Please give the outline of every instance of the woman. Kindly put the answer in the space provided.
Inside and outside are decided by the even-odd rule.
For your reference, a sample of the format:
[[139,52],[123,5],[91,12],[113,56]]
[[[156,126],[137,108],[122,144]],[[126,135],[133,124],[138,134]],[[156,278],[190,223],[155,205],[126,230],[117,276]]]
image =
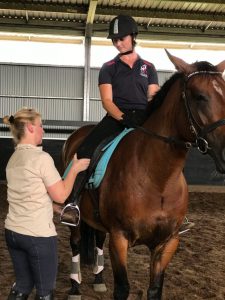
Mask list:
[[[99,75],[99,88],[103,107],[107,113],[106,115],[91,132],[80,146],[77,152],[78,158],[91,158],[98,145],[106,138],[120,133],[126,128],[134,128],[141,125],[145,122],[147,115],[147,104],[159,89],[157,73],[153,64],[140,58],[140,56],[135,52],[136,38],[138,31],[137,25],[132,17],[124,15],[119,15],[112,20],[109,27],[109,33],[108,38],[111,39],[113,44],[119,53],[114,59],[104,64],[101,69]],[[75,187],[71,201],[74,205],[69,204],[65,207],[64,212],[75,212],[74,208],[78,203],[78,197],[88,178],[87,172],[81,172],[75,182]],[[68,221],[62,215],[62,222]]]
[[13,286],[7,300],[23,300],[27,299],[33,288],[36,287],[36,300],[41,299],[49,300],[53,299],[53,291],[55,284],[57,273],[57,235],[53,221],[53,210],[52,201],[63,204],[71,192],[75,179],[78,173],[87,169],[90,159],[84,159],[78,160],[75,154],[73,161],[72,166],[66,178],[62,181],[58,172],[50,155],[37,146],[42,143],[43,132],[41,115],[33,109],[24,108],[18,111],[14,116],[8,117],[4,117],[3,122],[9,125],[16,145],[15,151],[8,162],[6,170],[6,175],[8,187],[7,192],[7,196],[9,204],[9,210],[5,222],[5,237],[9,252],[11,256],[15,272],[16,282]]

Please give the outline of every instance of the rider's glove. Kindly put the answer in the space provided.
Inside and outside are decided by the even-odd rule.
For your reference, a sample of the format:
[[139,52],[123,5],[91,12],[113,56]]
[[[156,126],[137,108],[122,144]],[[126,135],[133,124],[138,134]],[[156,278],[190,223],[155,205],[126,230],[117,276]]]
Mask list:
[[121,118],[120,123],[126,127],[127,128],[136,128],[137,126],[137,122],[136,122],[134,113],[130,112],[126,113],[122,115],[122,120]]

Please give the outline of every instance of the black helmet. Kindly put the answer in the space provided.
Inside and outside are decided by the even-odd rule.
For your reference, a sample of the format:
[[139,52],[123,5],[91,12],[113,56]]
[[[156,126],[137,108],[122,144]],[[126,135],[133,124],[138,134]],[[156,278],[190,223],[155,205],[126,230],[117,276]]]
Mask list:
[[136,23],[134,19],[131,17],[127,15],[120,15],[116,17],[110,22],[109,29],[109,34],[107,38],[110,39],[117,38],[121,38],[127,35],[137,35],[138,33],[138,28]]

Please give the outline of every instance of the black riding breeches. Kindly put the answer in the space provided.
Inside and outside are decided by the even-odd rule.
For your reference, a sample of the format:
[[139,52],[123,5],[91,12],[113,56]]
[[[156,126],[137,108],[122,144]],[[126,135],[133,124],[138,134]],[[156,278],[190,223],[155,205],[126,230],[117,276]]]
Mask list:
[[[92,158],[93,155],[97,147],[107,138],[111,136],[116,136],[126,128],[120,122],[108,115],[106,115],[93,129],[90,133],[84,140],[79,147],[77,151],[77,155],[78,159],[83,158]],[[79,173],[75,181],[73,191],[69,200],[67,201],[73,203],[79,206],[80,194],[84,186],[93,170],[92,168],[95,164],[95,163],[91,166],[89,166],[89,169],[85,171]],[[142,125],[145,121],[147,117],[146,111],[142,110],[132,110],[132,113],[134,113],[135,120],[137,125]],[[125,113],[127,111],[122,111]]]
[[95,150],[100,143],[106,138],[114,134],[122,132],[124,128],[122,124],[121,124],[116,120],[110,116],[106,115],[92,130],[90,133],[81,144],[78,149],[77,154],[78,159],[83,158],[91,158]]
[[[79,159],[82,158],[91,158],[94,152],[97,147],[102,141],[108,137],[118,134],[123,131],[125,127],[118,121],[112,117],[108,115],[106,115],[93,129],[90,133],[81,144],[78,149],[77,152],[77,156]],[[145,110],[129,110],[131,111],[135,114],[136,122],[138,125],[142,125],[145,121],[147,117],[147,114]],[[128,112],[128,110],[123,110],[124,113]]]

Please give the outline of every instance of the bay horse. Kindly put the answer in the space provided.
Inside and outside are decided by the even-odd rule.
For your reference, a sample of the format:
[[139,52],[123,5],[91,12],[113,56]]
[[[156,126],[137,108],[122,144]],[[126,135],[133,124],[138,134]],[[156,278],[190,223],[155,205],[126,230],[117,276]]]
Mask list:
[[[113,298],[117,300],[124,300],[128,299],[130,289],[127,272],[127,258],[128,248],[137,245],[146,245],[150,251],[151,256],[150,265],[150,277],[147,295],[148,300],[159,300],[162,296],[164,273],[178,246],[179,240],[179,229],[187,212],[188,204],[188,188],[183,172],[188,150],[192,147],[196,147],[204,154],[209,154],[213,159],[218,172],[225,173],[225,83],[224,75],[225,60],[215,66],[205,61],[189,64],[165,51],[177,70],[164,84],[149,104],[149,117],[143,126],[132,131],[122,139],[112,156],[101,184],[97,191],[99,218],[96,218],[96,207],[88,190],[83,191],[80,207],[82,220],[97,231],[96,244],[98,251],[99,259],[102,254],[103,244],[107,232],[109,237],[109,250],[114,280]],[[85,237],[80,230],[82,226],[76,228],[71,226],[71,245],[73,252],[73,270],[71,274],[72,288],[68,299],[79,299],[80,271],[80,236]],[[72,133],[65,143],[63,153],[65,167],[69,163],[81,142],[93,127],[85,126]],[[103,267],[99,263],[94,282],[102,284],[102,273]]]

